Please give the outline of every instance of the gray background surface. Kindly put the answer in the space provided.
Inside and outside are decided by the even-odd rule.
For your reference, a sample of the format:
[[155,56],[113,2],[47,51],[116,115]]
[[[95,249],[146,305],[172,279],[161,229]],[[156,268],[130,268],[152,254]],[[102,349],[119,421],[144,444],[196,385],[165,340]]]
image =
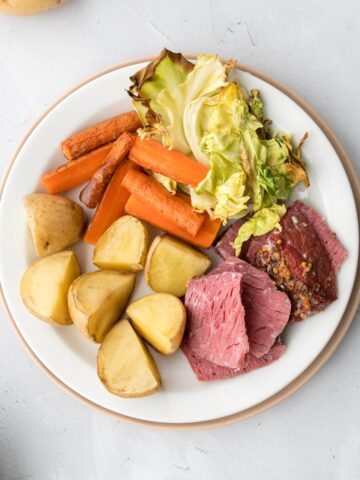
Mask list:
[[[360,4],[359,0],[329,1],[205,1],[119,1],[72,0],[64,8],[42,15],[26,18],[0,16],[0,175],[4,169],[19,141],[33,122],[51,102],[81,80],[114,63],[140,56],[158,53],[163,46],[179,51],[214,52],[255,66],[290,86],[312,104],[334,129],[360,171],[359,146],[360,106],[358,89],[360,84]],[[75,480],[79,479],[174,480],[233,480],[285,480],[320,479],[358,480],[360,476],[360,328],[358,316],[340,347],[324,368],[300,391],[273,409],[247,421],[229,427],[199,432],[162,432],[124,424],[97,413],[70,397],[46,377],[22,349],[0,306],[0,480]]]

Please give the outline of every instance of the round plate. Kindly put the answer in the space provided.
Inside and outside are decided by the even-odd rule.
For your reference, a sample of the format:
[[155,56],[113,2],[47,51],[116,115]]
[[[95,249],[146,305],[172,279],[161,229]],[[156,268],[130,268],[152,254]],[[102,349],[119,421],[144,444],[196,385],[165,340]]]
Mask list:
[[[258,88],[265,102],[267,111],[275,126],[294,133],[294,137],[298,140],[306,130],[310,136],[303,149],[312,185],[307,192],[297,192],[322,214],[348,250],[349,256],[338,274],[339,299],[323,312],[302,323],[288,326],[284,338],[287,348],[285,355],[270,366],[230,380],[204,383],[198,382],[181,351],[169,358],[154,354],[163,379],[164,389],[156,395],[139,399],[123,399],[110,394],[96,376],[96,361],[97,347],[83,339],[74,327],[56,328],[38,320],[28,313],[22,303],[19,292],[20,279],[26,268],[35,258],[21,198],[26,194],[43,190],[39,181],[42,173],[63,163],[64,159],[59,147],[60,141],[75,131],[110,116],[132,108],[125,90],[129,83],[129,76],[151,59],[142,59],[111,68],[82,83],[54,104],[32,128],[19,147],[9,166],[1,192],[0,217],[1,244],[0,251],[2,295],[5,307],[23,345],[41,367],[62,387],[91,406],[126,420],[157,427],[198,428],[226,424],[254,415],[287,397],[309,379],[331,355],[349,327],[359,300],[359,282],[354,283],[358,265],[358,219],[356,205],[360,198],[358,181],[354,170],[341,145],[329,128],[310,106],[294,93],[268,76],[244,65],[238,65],[234,75],[247,89]],[[90,259],[92,248],[82,242],[74,247],[84,271],[94,270]],[[134,299],[149,291],[139,274]],[[77,200],[78,190],[69,193],[69,197]]]

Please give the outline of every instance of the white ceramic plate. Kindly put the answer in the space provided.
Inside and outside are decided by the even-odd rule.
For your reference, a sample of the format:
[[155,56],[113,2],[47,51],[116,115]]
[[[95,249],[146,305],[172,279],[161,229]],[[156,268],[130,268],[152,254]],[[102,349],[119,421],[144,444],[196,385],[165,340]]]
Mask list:
[[[37,125],[20,149],[8,175],[1,200],[0,221],[1,240],[0,253],[2,287],[7,306],[21,336],[30,349],[55,379],[83,398],[109,411],[136,419],[161,423],[180,424],[215,420],[254,407],[283,389],[306,369],[326,346],[342,318],[352,290],[358,261],[358,224],[356,208],[350,184],[339,157],[324,133],[309,115],[296,103],[272,85],[249,73],[238,71],[234,74],[247,89],[258,88],[265,101],[266,108],[276,127],[292,132],[297,141],[308,130],[309,138],[303,149],[312,186],[305,192],[298,193],[322,214],[348,250],[349,255],[338,276],[339,299],[321,313],[304,322],[287,327],[284,339],[287,346],[286,354],[270,366],[230,380],[204,383],[198,382],[181,351],[168,359],[154,353],[163,379],[163,390],[156,395],[139,399],[122,399],[107,392],[96,375],[96,362],[97,346],[89,343],[79,335],[75,327],[57,328],[35,319],[23,306],[19,292],[19,285],[22,274],[35,257],[22,204],[22,197],[27,193],[44,191],[38,179],[42,173],[63,163],[64,159],[59,147],[60,141],[76,130],[118,113],[132,108],[125,90],[129,84],[129,76],[145,64],[144,63],[119,68],[97,77],[74,91],[54,107]],[[95,270],[90,261],[92,247],[81,242],[73,248],[80,260],[83,272]],[[150,291],[139,274],[134,299]],[[72,191],[68,196],[77,200],[79,191]]]

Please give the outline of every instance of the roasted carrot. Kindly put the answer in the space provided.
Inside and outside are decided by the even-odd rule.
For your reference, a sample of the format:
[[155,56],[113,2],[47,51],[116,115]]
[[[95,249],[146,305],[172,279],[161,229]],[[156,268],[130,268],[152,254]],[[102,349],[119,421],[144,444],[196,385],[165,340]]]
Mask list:
[[205,215],[194,212],[191,206],[179,195],[173,195],[164,188],[164,187],[151,177],[135,170],[129,170],[123,180],[122,185],[131,193],[135,195],[147,204],[152,206],[159,214],[173,222],[192,236],[196,236],[204,220]]
[[145,204],[144,202],[134,195],[131,195],[125,206],[125,212],[130,215],[134,216],[150,224],[155,227],[196,246],[203,248],[210,248],[220,228],[221,224],[221,220],[211,220],[206,213],[203,224],[195,237],[191,236],[184,230],[178,227],[175,223],[170,221],[149,204]]
[[41,179],[44,186],[49,193],[53,194],[60,193],[75,187],[89,180],[105,160],[110,150],[112,149],[113,143],[110,143],[82,156],[75,160],[67,162],[58,168],[42,175]]
[[121,185],[124,177],[130,169],[135,169],[138,167],[127,160],[120,164],[107,187],[84,236],[84,242],[95,245],[100,236],[110,227],[113,222],[125,214],[125,205],[130,195],[130,193]]
[[134,135],[124,132],[117,140],[114,144],[103,163],[94,174],[89,182],[80,193],[80,200],[89,208],[95,208],[101,199],[106,188],[119,165],[123,161],[130,149],[135,139]]
[[164,175],[178,182],[188,185],[195,186],[204,179],[208,172],[208,168],[202,164],[177,151],[168,149],[158,142],[153,140],[141,140],[137,138],[133,147],[130,152],[130,159],[142,167]]
[[124,131],[134,131],[141,126],[141,122],[136,112],[132,111],[118,115],[82,130],[75,133],[63,141],[61,145],[64,154],[67,159],[72,160],[92,150],[117,139]]

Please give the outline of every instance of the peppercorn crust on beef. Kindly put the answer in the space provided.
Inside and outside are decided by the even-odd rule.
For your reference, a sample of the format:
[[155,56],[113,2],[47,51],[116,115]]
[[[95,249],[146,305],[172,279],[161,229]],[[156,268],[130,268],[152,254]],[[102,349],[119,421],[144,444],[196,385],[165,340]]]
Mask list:
[[[297,321],[304,320],[307,316],[321,311],[329,304],[337,298],[336,274],[347,255],[346,250],[316,211],[301,201],[296,201],[281,220],[282,231],[275,230],[265,235],[258,237],[253,237],[243,246],[241,257],[253,265],[267,272],[279,288],[283,290],[289,295],[292,304],[291,321]],[[229,239],[234,232],[227,232],[226,246],[221,244],[225,236],[220,241],[217,246],[217,251],[221,254],[229,250]],[[236,234],[239,227],[233,225]]]

